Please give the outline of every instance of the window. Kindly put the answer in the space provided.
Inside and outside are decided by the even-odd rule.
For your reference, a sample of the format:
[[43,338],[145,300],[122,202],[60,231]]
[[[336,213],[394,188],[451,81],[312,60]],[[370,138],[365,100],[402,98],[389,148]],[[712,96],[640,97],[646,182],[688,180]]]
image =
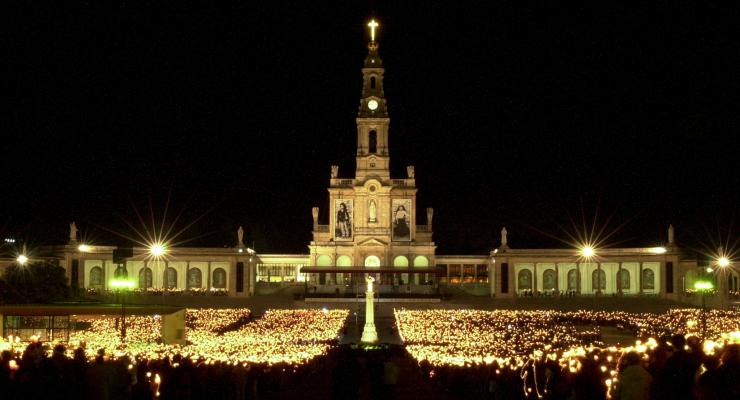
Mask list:
[[165,269],[164,274],[164,284],[167,289],[175,289],[177,286],[177,272],[174,268],[170,267],[169,267]]
[[244,263],[242,262],[237,262],[236,267],[236,291],[239,292],[243,292],[243,283],[244,275]]
[[104,279],[103,276],[103,271],[101,267],[97,266],[94,266],[90,271],[90,286],[94,288],[102,288]]
[[578,289],[578,272],[576,269],[572,269],[568,271],[567,276],[567,287],[568,291],[577,291]]
[[666,269],[665,267],[666,275],[666,283],[665,287],[666,289],[666,293],[673,293],[673,262],[669,261],[670,262],[666,262]]
[[556,274],[554,269],[546,269],[543,273],[543,290],[551,291],[556,289]]
[[72,260],[70,276],[70,283],[72,288],[78,288],[79,284],[79,260],[75,259],[73,260]]
[[479,264],[476,266],[477,274],[477,282],[480,283],[488,283],[488,266],[485,264]]
[[202,288],[202,271],[198,268],[193,268],[188,270],[187,284],[187,288],[192,289],[196,288],[198,289]]
[[474,282],[475,266],[474,264],[464,264],[463,267],[463,275],[462,282],[465,283],[470,283]]
[[458,264],[457,264],[450,264],[448,268],[449,272],[449,283],[461,283],[462,265]]
[[529,269],[524,269],[518,272],[518,290],[532,290],[532,273]]
[[622,290],[629,290],[630,288],[630,274],[628,270],[622,269],[621,269],[618,274],[618,281],[620,285],[619,288]]
[[655,275],[653,270],[651,269],[644,269],[642,272],[642,288],[645,289],[653,290],[655,287]]
[[377,133],[374,129],[369,132],[368,141],[368,148],[369,153],[377,153]]
[[501,292],[504,293],[508,293],[509,285],[508,286],[509,272],[509,267],[508,263],[502,263],[501,266]]
[[148,289],[152,287],[152,283],[153,277],[151,268],[146,267],[142,269],[141,269],[139,273],[139,288],[146,289]]
[[212,283],[212,287],[218,289],[226,289],[226,271],[222,268],[217,268],[212,272],[213,278]]
[[370,87],[371,89],[375,89],[376,87],[376,79],[374,76],[370,78]]
[[606,290],[606,273],[602,270],[598,269],[593,271],[592,276],[592,290],[596,291],[599,290]]

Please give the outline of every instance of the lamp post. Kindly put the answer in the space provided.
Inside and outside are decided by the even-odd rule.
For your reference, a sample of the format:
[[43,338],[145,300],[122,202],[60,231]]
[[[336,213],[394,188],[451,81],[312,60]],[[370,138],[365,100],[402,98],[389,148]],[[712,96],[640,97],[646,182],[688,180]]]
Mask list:
[[[121,295],[120,291],[126,291],[132,289],[134,286],[134,281],[130,280],[122,279],[115,279],[110,282],[110,287],[117,289],[119,292],[119,296]],[[125,343],[126,333],[125,314],[125,292],[121,298],[121,341],[122,347]]]
[[711,281],[707,280],[699,280],[694,283],[694,289],[701,294],[702,304],[701,320],[702,328],[702,341],[706,340],[706,295],[714,289],[714,285]]

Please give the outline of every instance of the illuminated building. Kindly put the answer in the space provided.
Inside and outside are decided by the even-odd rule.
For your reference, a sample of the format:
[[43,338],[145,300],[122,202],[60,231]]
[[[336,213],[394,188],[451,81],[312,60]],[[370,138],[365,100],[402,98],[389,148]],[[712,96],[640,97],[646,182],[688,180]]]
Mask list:
[[[701,277],[700,261],[676,245],[672,226],[664,246],[629,248],[601,248],[594,246],[552,249],[523,249],[508,241],[506,231],[502,230],[501,243],[488,254],[468,255],[437,255],[433,232],[433,209],[418,206],[415,168],[409,165],[404,176],[390,176],[389,108],[384,89],[385,71],[375,36],[378,23],[372,23],[368,52],[361,69],[362,81],[356,124],[355,170],[346,174],[337,165],[331,166],[328,185],[329,201],[323,212],[317,207],[312,208],[313,228],[307,254],[258,254],[243,245],[243,230],[237,236],[236,246],[230,248],[142,247],[132,249],[132,255],[121,264],[114,263],[112,246],[79,244],[74,233],[67,245],[40,249],[29,257],[30,263],[42,256],[50,258],[64,267],[72,284],[81,288],[106,289],[111,279],[123,274],[136,281],[137,288],[173,291],[190,290],[221,290],[233,296],[249,296],[269,293],[283,286],[295,286],[295,291],[342,295],[356,293],[360,277],[368,273],[375,275],[377,291],[382,294],[435,294],[448,285],[474,295],[497,297],[573,295],[647,295],[676,300],[688,299],[693,282]],[[726,257],[718,263],[717,288],[722,295],[739,292],[737,266]],[[0,265],[15,263],[16,257],[7,257]],[[493,227],[497,221],[485,221]]]

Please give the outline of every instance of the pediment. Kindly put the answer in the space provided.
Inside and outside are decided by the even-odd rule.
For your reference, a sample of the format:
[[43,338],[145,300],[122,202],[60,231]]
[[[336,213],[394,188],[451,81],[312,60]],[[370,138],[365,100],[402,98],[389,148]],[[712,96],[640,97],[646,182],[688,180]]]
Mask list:
[[386,246],[389,244],[386,242],[384,242],[375,238],[369,238],[364,240],[357,243],[357,245],[362,246]]

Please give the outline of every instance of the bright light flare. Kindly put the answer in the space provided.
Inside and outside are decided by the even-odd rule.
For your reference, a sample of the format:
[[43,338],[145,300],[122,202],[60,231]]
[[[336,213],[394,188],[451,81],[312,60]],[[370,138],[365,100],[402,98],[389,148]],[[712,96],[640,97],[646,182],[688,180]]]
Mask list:
[[166,253],[167,249],[165,245],[161,243],[154,243],[149,246],[149,252],[152,256],[156,257],[160,257],[164,255]]
[[28,261],[28,257],[26,255],[22,254],[21,254],[17,257],[16,261],[21,265],[25,265]]
[[664,247],[653,247],[649,249],[650,252],[654,254],[665,254],[667,251],[668,250]]
[[710,290],[714,289],[714,286],[712,282],[706,281],[696,281],[694,284],[694,289],[697,290]]
[[594,256],[595,254],[595,250],[592,246],[588,245],[584,245],[581,249],[580,252],[581,256],[586,258],[590,258]]
[[728,257],[724,256],[721,256],[717,261],[717,265],[720,267],[727,267],[730,265],[730,261]]
[[130,280],[121,280],[115,279],[110,281],[110,287],[120,289],[131,289],[135,286],[135,282]]
[[86,244],[80,244],[78,247],[78,251],[85,253],[86,253],[90,252],[94,250],[93,246]]

